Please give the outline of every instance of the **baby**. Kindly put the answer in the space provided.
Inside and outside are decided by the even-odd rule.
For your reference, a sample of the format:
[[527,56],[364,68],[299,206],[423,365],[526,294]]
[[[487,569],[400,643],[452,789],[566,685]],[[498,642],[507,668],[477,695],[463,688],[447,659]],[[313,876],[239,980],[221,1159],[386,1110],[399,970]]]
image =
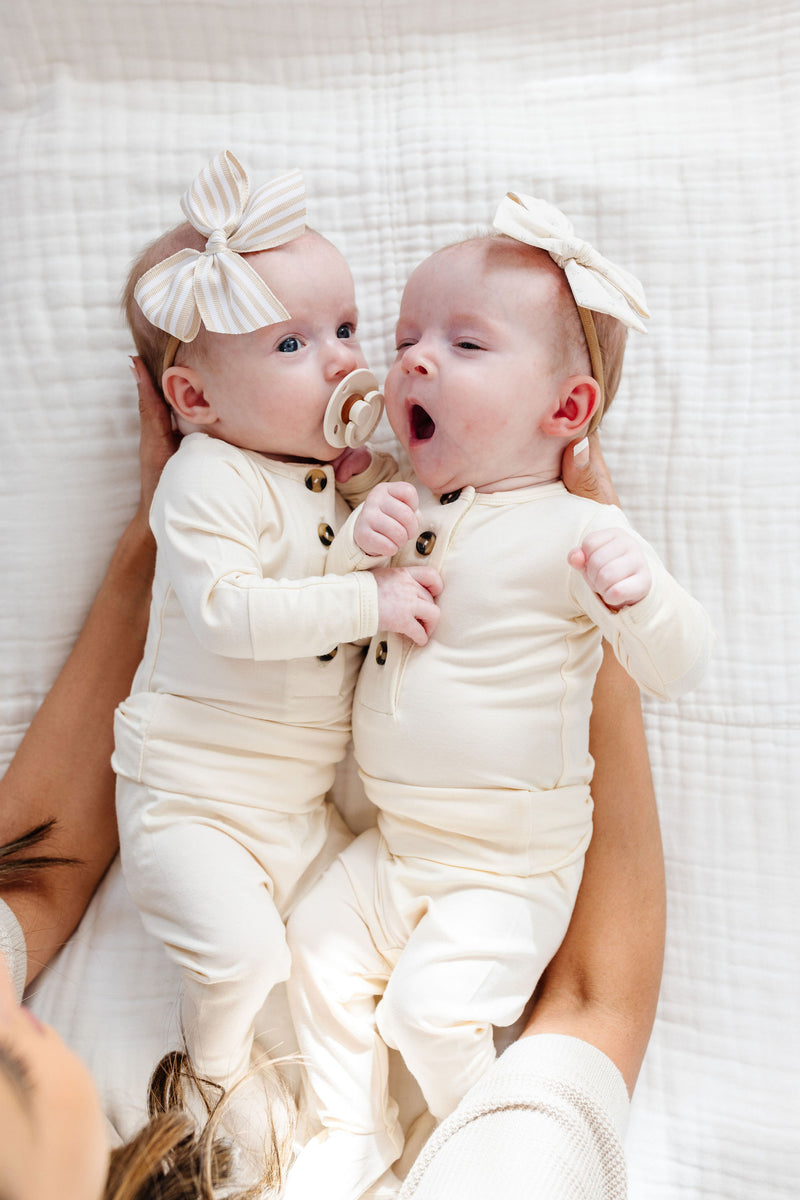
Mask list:
[[357,516],[402,547],[394,563],[431,563],[442,572],[440,619],[433,639],[419,647],[383,630],[373,639],[358,681],[353,716],[354,749],[368,796],[378,809],[377,826],[354,841],[294,912],[287,927],[293,962],[289,1003],[324,1131],[307,1145],[290,1171],[285,1200],[356,1200],[364,1194],[393,1196],[398,1183],[389,1169],[404,1145],[395,1105],[387,1091],[387,1046],[400,1050],[435,1118],[443,1119],[494,1060],[493,1028],[518,1019],[568,926],[591,833],[589,714],[603,636],[645,691],[671,699],[700,681],[710,648],[706,613],[675,582],[617,508],[570,495],[559,478],[562,453],[591,428],[617,388],[627,325],[643,329],[644,299],[637,283],[576,238],[564,216],[544,203],[510,195],[499,208],[496,234],[445,248],[417,267],[404,290],[397,330],[397,355],[384,386],[388,418],[416,476],[420,521],[410,540],[400,502],[389,510],[380,484]]
[[360,500],[379,471],[368,453],[328,442],[347,421],[341,410],[375,403],[348,394],[347,378],[370,379],[356,335],[357,314],[352,277],[343,256],[323,237],[305,228],[302,180],[295,171],[248,195],[247,177],[227,151],[206,166],[181,202],[189,222],[159,238],[135,263],[127,286],[127,312],[138,350],[161,388],[183,438],[158,487],[150,515],[158,552],[146,649],[129,696],[116,711],[114,760],[122,860],[126,881],[145,924],[183,971],[182,1025],[197,1073],[227,1088],[249,1072],[256,1017],[272,987],[290,973],[284,921],[296,898],[348,838],[325,797],[349,740],[351,700],[364,649],[352,644],[386,627],[423,645],[437,620],[438,573],[432,568],[361,570],[377,562],[363,553],[349,505],[343,497]]

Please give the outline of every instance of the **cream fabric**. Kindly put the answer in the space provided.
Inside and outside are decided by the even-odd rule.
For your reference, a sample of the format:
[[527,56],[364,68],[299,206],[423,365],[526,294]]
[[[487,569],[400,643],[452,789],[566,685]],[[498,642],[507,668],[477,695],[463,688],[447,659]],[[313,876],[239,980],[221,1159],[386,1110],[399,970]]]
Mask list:
[[[201,434],[186,437],[160,479],[150,514],[158,551],[146,647],[129,696],[116,711],[113,765],[117,774],[117,811],[123,872],[148,934],[160,940],[183,974],[182,1018],[189,1049],[201,1073],[227,1085],[243,1077],[249,1065],[257,1015],[270,991],[290,973],[283,921],[305,883],[318,874],[342,840],[337,815],[326,799],[349,739],[351,701],[362,653],[352,642],[373,632],[377,622],[376,584],[370,573],[339,575],[327,572],[328,546],[353,519],[329,465],[274,461]],[[360,481],[375,472],[348,481],[351,494],[361,496]]]

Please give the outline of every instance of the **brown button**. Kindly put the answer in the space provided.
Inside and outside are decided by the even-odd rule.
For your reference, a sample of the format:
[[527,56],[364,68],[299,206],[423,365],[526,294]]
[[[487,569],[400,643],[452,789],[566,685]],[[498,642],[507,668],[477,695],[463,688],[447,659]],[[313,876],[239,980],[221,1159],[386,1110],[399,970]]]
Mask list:
[[446,505],[455,501],[460,497],[462,488],[455,491],[443,494],[440,497],[440,505]]
[[318,525],[318,533],[319,539],[324,546],[329,547],[333,542],[335,535],[331,527],[327,524],[323,522]]
[[306,475],[304,480],[306,488],[313,492],[320,492],[324,491],[328,484],[327,476],[323,470],[319,468],[312,468]]
[[429,556],[434,547],[436,539],[436,533],[430,530],[424,532],[419,535],[416,541],[416,551],[422,556]]
[[323,662],[327,662],[333,660],[336,656],[338,652],[338,646],[336,646],[329,653],[318,656],[319,661]]
[[388,649],[388,645],[386,641],[381,641],[378,645],[376,651],[376,661],[379,666],[383,666],[387,659]]

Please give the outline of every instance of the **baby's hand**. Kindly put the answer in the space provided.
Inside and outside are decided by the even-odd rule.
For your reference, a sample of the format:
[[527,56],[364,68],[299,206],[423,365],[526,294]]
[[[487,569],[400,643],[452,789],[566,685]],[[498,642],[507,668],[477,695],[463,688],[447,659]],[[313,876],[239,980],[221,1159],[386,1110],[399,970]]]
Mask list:
[[355,542],[364,553],[373,557],[391,556],[411,538],[416,536],[419,530],[418,499],[416,490],[411,484],[402,482],[378,483],[372,490],[363,505],[355,524],[354,533]]
[[373,571],[378,587],[378,614],[380,631],[402,633],[417,645],[423,646],[435,630],[440,615],[435,599],[442,591],[442,582],[439,574],[434,568],[423,566],[412,566],[404,568],[378,568]]
[[332,463],[334,470],[335,478],[338,483],[344,483],[354,476],[366,471],[372,461],[372,455],[369,449],[363,446],[353,448],[347,447]]
[[634,537],[625,529],[611,528],[588,535],[580,546],[570,551],[568,561],[571,566],[582,573],[591,587],[609,608],[616,610],[636,603],[646,597],[652,585],[651,574],[641,547]]

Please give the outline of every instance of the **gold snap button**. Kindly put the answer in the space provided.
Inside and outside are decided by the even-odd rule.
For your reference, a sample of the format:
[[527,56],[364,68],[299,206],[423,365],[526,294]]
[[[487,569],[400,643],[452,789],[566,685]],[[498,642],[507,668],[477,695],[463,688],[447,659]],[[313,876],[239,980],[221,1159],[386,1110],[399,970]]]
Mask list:
[[325,472],[319,468],[312,468],[306,475],[304,480],[306,488],[313,492],[321,492],[325,490],[328,481]]
[[338,646],[336,646],[329,653],[318,656],[318,660],[322,662],[326,662],[331,661],[335,658],[338,652]]
[[386,641],[381,641],[378,645],[376,651],[376,661],[379,666],[383,666],[387,659],[388,649],[388,645]]
[[449,504],[457,500],[461,494],[461,488],[455,491],[443,494],[440,497],[440,504],[445,505]]
[[318,525],[318,533],[319,539],[324,546],[329,547],[333,542],[335,535],[330,525],[323,522]]
[[430,530],[424,532],[419,535],[416,541],[416,550],[422,556],[429,556],[434,547],[436,539],[436,533]]

